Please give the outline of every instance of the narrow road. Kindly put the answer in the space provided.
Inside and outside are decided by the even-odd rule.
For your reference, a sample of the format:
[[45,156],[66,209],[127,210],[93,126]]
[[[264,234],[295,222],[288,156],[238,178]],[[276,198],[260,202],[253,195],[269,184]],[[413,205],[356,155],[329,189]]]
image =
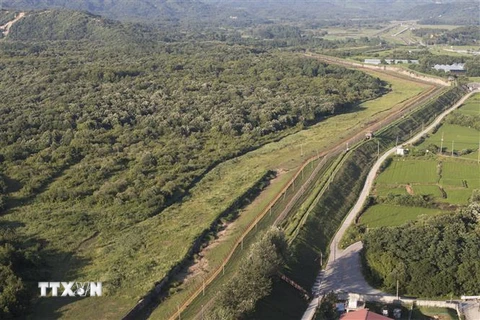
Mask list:
[[[320,272],[314,285],[313,292],[316,297],[320,296],[321,294],[336,290],[349,290],[359,293],[373,293],[378,294],[382,292],[370,287],[365,281],[361,275],[359,253],[363,247],[360,241],[343,250],[338,248],[338,244],[349,226],[353,223],[357,215],[361,210],[365,201],[369,195],[375,178],[380,167],[385,160],[396,152],[396,147],[393,147],[382,155],[373,166],[368,175],[358,200],[345,219],[330,244],[330,253],[326,268]],[[430,125],[403,144],[411,144],[419,139],[425,134],[431,131],[436,126],[450,113],[459,107],[473,94],[480,92],[480,89],[466,94],[460,101],[437,117]],[[310,303],[301,320],[312,320],[319,303],[319,298],[315,298]]]
[[0,29],[5,37],[6,36],[9,34],[11,28],[14,24],[25,16],[25,12],[20,12],[15,18],[14,20],[10,21],[5,24],[1,26],[0,25]]

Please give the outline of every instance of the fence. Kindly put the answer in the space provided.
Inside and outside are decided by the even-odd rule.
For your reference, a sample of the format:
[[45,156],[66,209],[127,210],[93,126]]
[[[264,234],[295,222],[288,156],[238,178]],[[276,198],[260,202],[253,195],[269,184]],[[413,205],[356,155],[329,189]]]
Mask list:
[[[389,115],[382,120],[375,123],[369,123],[353,137],[340,142],[337,147],[319,153],[305,161],[292,178],[278,194],[265,208],[244,230],[237,238],[222,260],[223,262],[204,279],[201,279],[191,284],[189,289],[184,292],[185,298],[176,309],[172,307],[172,311],[165,315],[165,318],[174,319],[178,319],[188,306],[201,294],[205,292],[205,288],[213,282],[221,273],[223,274],[227,265],[232,257],[238,250],[242,250],[244,246],[244,241],[254,228],[258,228],[258,224],[267,217],[270,220],[274,219],[271,224],[277,224],[287,217],[292,208],[305,193],[308,188],[313,182],[325,163],[330,159],[339,155],[346,150],[347,145],[352,146],[364,140],[367,132],[374,132],[399,119],[414,109],[420,104],[425,104],[432,100],[442,93],[444,89],[437,87],[431,87],[430,89],[403,103],[396,112]],[[123,317],[124,320],[133,319],[155,298],[161,295],[163,286],[167,279],[161,279],[162,286],[158,286],[153,290]]]
[[449,308],[456,311],[459,319],[463,318],[462,317],[462,312],[460,303],[456,301],[445,301],[427,300],[412,298],[398,297],[394,296],[380,295],[375,295],[359,294],[358,296],[360,301],[369,302],[377,302],[384,303],[388,304],[399,303],[410,305],[429,307]]

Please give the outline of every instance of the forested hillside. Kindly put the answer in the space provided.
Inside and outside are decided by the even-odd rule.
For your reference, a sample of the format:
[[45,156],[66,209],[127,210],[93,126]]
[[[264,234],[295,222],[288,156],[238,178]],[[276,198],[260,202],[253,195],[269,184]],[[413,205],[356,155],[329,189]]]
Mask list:
[[[221,41],[200,43],[177,33],[136,25],[121,24],[83,13],[49,11],[29,14],[12,27],[11,34],[0,42],[0,157],[2,221],[11,225],[25,240],[41,244],[38,254],[47,262],[35,268],[64,279],[80,274],[85,278],[103,280],[106,295],[115,296],[128,286],[134,290],[128,301],[132,304],[168,272],[181,259],[190,242],[173,254],[166,251],[157,256],[149,256],[149,263],[138,264],[133,253],[146,246],[133,236],[125,237],[125,230],[137,226],[144,233],[159,235],[169,232],[156,225],[140,224],[153,216],[162,216],[163,210],[187,197],[191,188],[213,168],[220,163],[339,113],[351,111],[359,102],[377,97],[388,90],[385,83],[363,73],[325,64],[291,53],[264,49],[263,45],[227,44]],[[189,228],[170,215],[168,228],[182,229]],[[81,259],[76,253],[88,247]]]
[[443,24],[478,24],[478,3],[471,1],[444,1],[440,4],[429,0],[412,1],[402,0],[347,1],[341,0],[266,0],[252,1],[230,0],[140,0],[136,1],[122,0],[112,1],[90,0],[4,0],[2,6],[6,9],[36,10],[41,9],[58,9],[81,10],[116,19],[154,22],[162,24],[180,23],[189,25],[196,24],[243,24],[254,21],[259,22],[286,21],[311,24],[320,22],[328,24],[349,23],[344,19],[366,19],[383,20],[387,19],[420,20],[426,23]]
[[465,25],[479,25],[480,23],[479,14],[480,6],[478,2],[472,1],[457,1],[459,2],[443,3],[431,3],[408,7],[398,15],[398,19],[411,19],[420,20],[420,24],[442,24]]
[[134,1],[124,0],[109,1],[95,0],[75,0],[71,1],[57,0],[4,0],[3,7],[7,9],[37,10],[40,9],[64,9],[88,11],[97,14],[112,18],[129,20],[136,19],[148,20],[160,22],[175,22],[181,19],[190,18],[194,19],[206,14],[210,15],[214,10],[198,0],[183,0],[179,1],[159,0],[138,0]]

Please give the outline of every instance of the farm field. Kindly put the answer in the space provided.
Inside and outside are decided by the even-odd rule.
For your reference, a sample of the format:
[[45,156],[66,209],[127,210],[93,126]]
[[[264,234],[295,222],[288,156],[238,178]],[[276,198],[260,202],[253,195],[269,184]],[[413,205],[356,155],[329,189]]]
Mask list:
[[[454,141],[454,151],[460,151],[467,148],[477,150],[480,133],[474,129],[452,124],[443,124],[437,131],[415,148],[425,149],[432,143],[440,147],[442,134],[444,138],[444,155],[415,157],[410,156],[404,157],[393,157],[389,165],[377,176],[375,187],[372,193],[378,197],[386,197],[390,194],[404,196],[408,194],[412,195],[431,196],[433,203],[443,203],[453,205],[467,205],[474,189],[480,189],[480,163],[475,161],[478,157],[478,151],[460,157],[450,156],[451,149],[451,141]],[[441,209],[428,209],[416,207],[398,206],[390,204],[378,204],[369,207],[361,217],[359,222],[371,228],[385,226],[397,226],[406,222],[417,219],[422,213],[431,215],[443,213]],[[454,112],[466,114],[476,114],[480,98],[480,94],[476,94],[469,99],[460,109]]]
[[327,35],[323,36],[324,39],[331,40],[335,40],[349,38],[356,38],[372,36],[382,30],[381,29],[367,28],[360,28],[362,27],[354,28],[340,28],[330,27],[325,29],[328,33]]
[[443,151],[447,153],[452,153],[452,142],[453,144],[453,150],[456,152],[467,149],[477,150],[479,145],[480,132],[472,128],[469,128],[457,125],[447,124],[443,124],[437,131],[437,132],[429,136],[423,143],[418,146],[422,147],[426,147],[433,144],[440,148],[442,144],[441,140],[443,135],[444,140],[443,145]]
[[[467,115],[478,116],[480,115],[480,93],[478,93],[474,95],[460,108],[456,112]],[[480,77],[479,80],[480,82]]]
[[[480,188],[480,168],[478,164],[472,161],[459,159],[448,157],[442,157],[437,159],[432,159],[426,160],[422,158],[407,159],[399,158],[394,159],[388,168],[378,176],[374,193],[378,196],[386,197],[389,194],[406,195],[408,193],[406,188],[408,184],[412,195],[429,195],[434,197],[435,201],[448,203],[456,205],[466,205],[473,189]],[[442,187],[446,193],[446,198],[443,198],[443,194],[439,187]],[[438,173],[441,167],[441,177]]]
[[413,184],[417,183],[428,184],[433,184],[438,181],[437,168],[437,162],[430,160],[422,160],[399,158],[393,158],[393,161],[385,171],[381,173],[377,179],[377,184]]
[[416,207],[409,207],[381,204],[370,206],[360,219],[360,223],[369,228],[388,227],[401,225],[407,222],[416,220],[423,215],[435,215],[442,214],[444,211],[437,209],[422,208]]

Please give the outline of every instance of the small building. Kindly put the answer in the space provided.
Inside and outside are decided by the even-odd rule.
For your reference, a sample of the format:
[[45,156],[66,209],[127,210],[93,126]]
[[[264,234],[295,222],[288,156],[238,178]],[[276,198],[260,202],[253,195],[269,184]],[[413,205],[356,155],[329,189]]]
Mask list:
[[346,313],[341,316],[340,315],[340,320],[391,320],[393,319],[373,312],[367,309],[361,309],[363,310],[359,310],[351,312]]
[[369,131],[370,132],[367,132],[365,136],[367,140],[368,140],[372,139],[374,135],[373,136],[373,132]]
[[403,156],[407,155],[408,151],[409,150],[402,147],[397,147],[396,151],[396,155]]
[[470,91],[479,90],[480,88],[480,83],[478,82],[473,82],[475,83],[471,83],[467,84],[467,86]]
[[434,69],[438,71],[443,70],[444,72],[448,72],[458,74],[464,73],[466,72],[465,65],[464,63],[456,63],[449,65],[437,64],[432,67]]

